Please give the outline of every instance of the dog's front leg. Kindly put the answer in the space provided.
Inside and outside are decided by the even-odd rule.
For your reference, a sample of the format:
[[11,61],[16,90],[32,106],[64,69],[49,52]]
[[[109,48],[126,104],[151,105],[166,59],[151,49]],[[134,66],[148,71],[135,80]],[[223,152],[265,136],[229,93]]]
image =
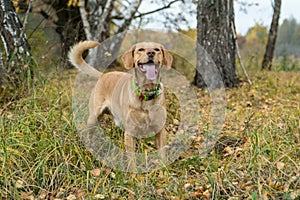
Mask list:
[[125,136],[124,141],[125,145],[125,149],[127,153],[128,165],[128,171],[134,171],[134,166],[136,161],[135,158],[135,154],[136,140],[134,136],[132,136],[129,134],[125,132]]
[[97,126],[98,124],[98,120],[96,116],[94,114],[90,114],[88,118],[87,124],[87,128],[90,129]]
[[129,134],[125,132],[125,146],[126,152],[130,152],[133,153],[135,152],[136,140],[134,136],[132,136]]
[[156,141],[156,146],[158,150],[158,153],[161,158],[163,162],[166,162],[166,154],[164,146],[165,148],[167,141],[167,133],[165,129],[164,128],[158,133],[157,133],[155,137]]

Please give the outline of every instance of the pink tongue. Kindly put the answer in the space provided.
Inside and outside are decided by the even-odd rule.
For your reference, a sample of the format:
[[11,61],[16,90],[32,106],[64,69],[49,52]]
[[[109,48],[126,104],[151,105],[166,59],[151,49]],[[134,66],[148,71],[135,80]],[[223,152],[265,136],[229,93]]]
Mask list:
[[146,75],[147,79],[152,81],[156,79],[156,73],[155,64],[147,64],[145,65],[146,69]]

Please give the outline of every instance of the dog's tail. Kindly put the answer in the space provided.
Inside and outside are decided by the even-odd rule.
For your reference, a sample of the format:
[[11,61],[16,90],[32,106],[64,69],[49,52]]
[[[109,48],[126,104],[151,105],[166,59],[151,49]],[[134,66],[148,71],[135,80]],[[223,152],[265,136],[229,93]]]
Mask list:
[[102,74],[101,72],[92,67],[87,63],[85,61],[82,57],[82,53],[86,50],[93,48],[99,45],[100,45],[100,43],[95,41],[82,41],[84,42],[79,42],[79,43],[72,47],[68,54],[69,61],[70,61],[72,65],[73,65],[78,69],[84,73],[85,73],[91,76],[99,78]]

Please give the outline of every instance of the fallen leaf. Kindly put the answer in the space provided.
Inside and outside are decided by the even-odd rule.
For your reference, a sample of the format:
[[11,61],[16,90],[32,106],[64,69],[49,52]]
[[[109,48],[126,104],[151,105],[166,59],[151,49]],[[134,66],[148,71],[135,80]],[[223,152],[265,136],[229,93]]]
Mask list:
[[82,161],[80,164],[80,168],[84,171],[86,171],[86,168],[84,163]]
[[265,190],[263,190],[262,197],[263,200],[268,200],[269,199],[268,196],[268,192]]
[[191,188],[192,186],[192,184],[190,183],[186,183],[184,186],[185,189]]
[[91,174],[95,177],[96,177],[100,176],[100,172],[101,172],[99,168],[97,168],[92,170],[91,169]]
[[96,199],[105,199],[105,196],[101,194],[97,194],[93,197]]
[[164,193],[164,189],[160,188],[156,190],[156,191],[158,195],[162,195]]
[[179,125],[179,120],[174,118],[173,121],[174,126],[175,125]]
[[281,162],[278,162],[277,161],[276,166],[278,170],[282,170],[284,168],[285,164],[286,163]]
[[188,196],[191,198],[198,198],[202,196],[202,193],[197,191],[195,192],[194,192]]
[[203,192],[203,197],[204,195],[205,199],[211,199],[211,192],[209,190],[205,190],[207,191]]
[[112,179],[115,179],[116,175],[113,171],[112,173],[111,171],[110,176]]
[[85,191],[83,189],[79,189],[76,193],[76,197],[77,199],[81,199],[85,194]]
[[300,190],[296,190],[292,192],[291,195],[291,199],[293,199],[293,200],[299,197],[300,195]]
[[76,200],[76,196],[73,194],[70,195],[65,199],[70,200]]
[[229,197],[228,200],[238,200],[240,198],[236,197]]
[[24,200],[34,200],[34,195],[33,197],[32,192],[22,192],[21,194],[21,198]]
[[23,188],[24,186],[24,182],[22,180],[18,180],[17,182],[16,180],[15,187],[18,188]]
[[66,191],[65,188],[59,188],[56,194],[56,197],[62,196],[65,192]]
[[48,192],[47,191],[42,189],[39,194],[38,199],[46,199],[46,198],[48,194]]
[[228,146],[224,148],[224,151],[228,154],[226,155],[230,155],[234,154],[234,150],[229,146]]

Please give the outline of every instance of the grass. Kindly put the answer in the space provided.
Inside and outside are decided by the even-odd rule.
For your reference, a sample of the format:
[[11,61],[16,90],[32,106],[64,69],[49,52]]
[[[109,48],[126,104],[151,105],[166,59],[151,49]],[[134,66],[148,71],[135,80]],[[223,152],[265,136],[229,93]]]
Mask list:
[[[252,87],[243,82],[238,88],[231,89],[226,91],[227,103],[226,119],[220,139],[213,151],[206,158],[201,158],[196,152],[201,143],[200,137],[195,137],[191,144],[190,149],[184,153],[173,163],[159,170],[133,176],[127,173],[108,168],[94,158],[81,142],[74,125],[72,111],[72,85],[75,75],[72,70],[49,74],[35,85],[31,95],[12,102],[1,105],[0,112],[0,130],[1,134],[0,145],[0,199],[177,199],[299,199],[300,195],[300,104],[300,73],[279,71],[273,72],[249,71],[253,83]],[[200,112],[203,119],[200,123],[201,134],[207,129],[209,118],[209,108],[210,100],[208,92],[197,90],[197,95],[201,104]],[[114,131],[112,138],[121,138],[118,131]],[[109,128],[114,128],[111,124]]]

